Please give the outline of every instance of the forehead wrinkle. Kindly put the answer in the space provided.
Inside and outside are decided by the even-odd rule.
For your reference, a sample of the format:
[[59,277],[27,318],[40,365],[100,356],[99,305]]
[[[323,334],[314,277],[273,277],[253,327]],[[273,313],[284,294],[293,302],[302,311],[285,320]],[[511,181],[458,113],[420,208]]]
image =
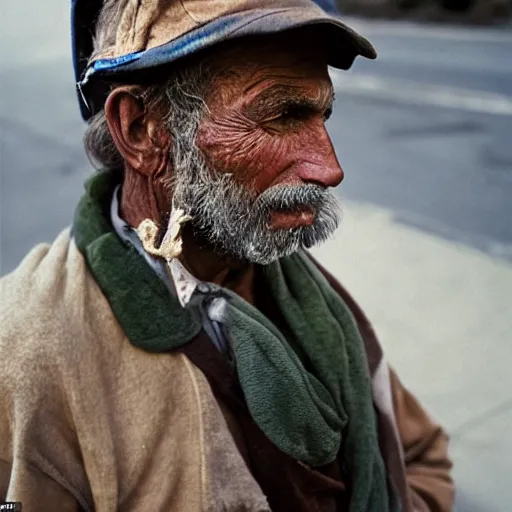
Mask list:
[[[243,89],[243,93],[248,93],[262,83],[270,79],[279,80],[279,79],[300,78],[304,78],[306,79],[311,77],[311,68],[308,68],[308,71],[301,73],[299,72],[303,65],[311,63],[309,59],[303,57],[291,62],[286,63],[288,64],[265,64],[263,70],[261,64],[249,65],[246,67],[246,71],[253,70],[253,76],[261,76],[257,80],[253,81]],[[292,71],[288,75],[287,71],[288,69]]]

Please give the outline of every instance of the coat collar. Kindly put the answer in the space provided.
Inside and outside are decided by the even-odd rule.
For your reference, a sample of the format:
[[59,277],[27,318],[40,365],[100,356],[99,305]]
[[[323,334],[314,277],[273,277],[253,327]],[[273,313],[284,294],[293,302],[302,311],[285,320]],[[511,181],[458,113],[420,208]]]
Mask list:
[[73,221],[73,235],[77,246],[84,256],[90,270],[108,301],[115,315],[132,344],[150,352],[164,352],[183,345],[192,339],[198,334],[201,328],[200,320],[193,310],[182,308],[177,297],[171,294],[168,288],[134,247],[120,238],[115,231],[111,221],[110,211],[113,192],[120,182],[122,173],[110,170],[97,172],[86,184],[86,192],[78,204]]

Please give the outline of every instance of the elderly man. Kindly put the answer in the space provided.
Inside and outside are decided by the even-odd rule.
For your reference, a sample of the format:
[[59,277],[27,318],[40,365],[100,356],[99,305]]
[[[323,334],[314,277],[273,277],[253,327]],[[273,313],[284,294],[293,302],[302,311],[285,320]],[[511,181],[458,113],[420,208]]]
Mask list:
[[450,511],[453,494],[446,437],[388,367],[369,322],[345,290],[305,250],[330,236],[338,224],[338,207],[330,190],[344,178],[324,125],[332,110],[334,94],[326,66],[348,69],[356,56],[376,57],[372,44],[309,0],[191,0],[185,1],[75,0],[73,7],[75,67],[83,116],[90,122],[84,139],[88,154],[103,169],[90,179],[70,229],[62,233],[51,246],[37,246],[2,283],[0,390],[0,499],[22,502],[24,511],[348,511],[353,512]]

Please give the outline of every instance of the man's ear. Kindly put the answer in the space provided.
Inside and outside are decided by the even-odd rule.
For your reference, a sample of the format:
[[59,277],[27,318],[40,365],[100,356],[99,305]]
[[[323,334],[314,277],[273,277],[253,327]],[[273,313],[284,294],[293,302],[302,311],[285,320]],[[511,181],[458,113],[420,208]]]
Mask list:
[[169,150],[170,136],[164,132],[157,119],[152,116],[148,115],[142,100],[136,96],[137,86],[122,86],[113,90],[107,98],[105,106],[105,114],[110,133],[116,146],[126,163],[132,168],[143,174],[150,175],[157,171],[161,167],[163,152]]

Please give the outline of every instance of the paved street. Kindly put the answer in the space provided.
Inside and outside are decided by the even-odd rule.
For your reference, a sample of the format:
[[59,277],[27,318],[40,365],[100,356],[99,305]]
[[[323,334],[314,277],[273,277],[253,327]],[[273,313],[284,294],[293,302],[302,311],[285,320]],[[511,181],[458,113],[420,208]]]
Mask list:
[[[344,222],[337,236],[315,252],[353,293],[373,320],[391,361],[405,382],[451,432],[458,490],[458,512],[507,512],[512,501],[512,380],[509,367],[512,356],[512,49],[512,29],[454,28],[353,20],[376,46],[380,56],[376,62],[358,61],[350,73],[332,73],[338,100],[328,127],[347,178],[338,191],[344,206]],[[67,3],[52,1],[41,4],[20,0],[3,5],[0,26],[0,172],[1,202],[0,273],[8,273],[35,242],[49,241],[68,224],[85,178],[92,172],[80,143],[83,127],[76,102],[69,53]]]

